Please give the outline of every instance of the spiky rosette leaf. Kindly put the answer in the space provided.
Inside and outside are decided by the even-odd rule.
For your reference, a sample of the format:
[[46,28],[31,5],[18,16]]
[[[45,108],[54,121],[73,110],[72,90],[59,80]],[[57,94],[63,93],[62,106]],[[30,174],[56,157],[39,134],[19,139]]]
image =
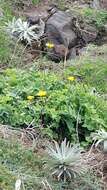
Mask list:
[[66,141],[66,139],[61,143],[60,147],[59,145],[55,140],[54,142],[54,146],[50,145],[49,145],[47,149],[48,153],[51,157],[54,162],[54,172],[52,172],[52,175],[55,176],[59,180],[67,181],[65,180],[71,180],[72,177],[75,177],[76,174],[80,174],[83,170],[82,166],[81,162],[82,163],[81,153],[82,149],[77,145],[71,146],[71,144],[70,143]]
[[93,139],[96,143],[95,142],[96,147],[102,142],[107,141],[107,132],[103,129],[99,130],[97,130],[96,133],[92,133],[92,137]]
[[68,142],[67,143],[65,138],[64,142],[63,140],[60,146],[59,145],[55,140],[54,143],[55,147],[51,146],[52,145],[49,145],[47,150],[48,150],[49,155],[55,160],[57,161],[55,162],[60,162],[62,164],[64,163],[69,164],[73,163],[78,160],[79,161],[81,157],[81,148],[80,150],[79,145],[70,146],[72,145]]
[[7,23],[7,32],[12,36],[18,38],[18,40],[22,40],[20,41],[24,40],[28,43],[31,44],[34,40],[38,41],[42,35],[43,35],[45,26],[44,22],[40,19],[40,23],[32,26],[29,26],[29,23],[26,21],[22,21],[21,18],[17,19],[17,21],[14,17],[12,21]]

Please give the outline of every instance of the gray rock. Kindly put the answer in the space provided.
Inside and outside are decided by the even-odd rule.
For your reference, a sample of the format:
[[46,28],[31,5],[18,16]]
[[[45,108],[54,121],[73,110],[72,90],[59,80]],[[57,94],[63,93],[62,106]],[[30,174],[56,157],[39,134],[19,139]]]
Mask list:
[[92,26],[87,25],[87,27],[86,25],[82,31],[81,30],[82,37],[86,44],[91,42],[95,41],[96,37],[97,39],[98,32],[96,28]]
[[53,40],[51,41],[56,40],[54,41],[60,44],[62,43],[63,44],[67,47],[73,47],[75,45],[77,37],[73,29],[72,24],[73,17],[72,17],[68,14],[62,11],[57,11],[55,14],[50,17],[46,23],[46,34],[48,35],[49,39]]
[[[54,55],[56,61],[56,56],[60,61],[60,57],[62,59],[64,59],[66,54],[62,53],[62,46],[59,46],[57,45],[61,45],[65,46],[65,48],[68,48],[67,54],[67,58],[74,58],[76,55],[76,48],[82,47],[87,44],[96,40],[98,33],[96,27],[88,25],[85,22],[81,28],[81,23],[79,23],[80,21],[72,14],[63,11],[57,10],[55,13],[50,16],[46,23],[46,25],[45,32],[47,37],[47,41],[52,42],[55,46],[51,52],[53,54],[51,57],[54,61]],[[64,49],[63,48],[63,51],[64,53]],[[59,47],[59,51],[58,50]],[[57,46],[57,49],[56,47]],[[60,48],[61,47],[61,50]]]
[[73,59],[77,56],[76,52],[76,48],[75,47],[71,49],[69,55],[69,59]]
[[[74,23],[74,17],[72,16],[68,13],[58,10],[59,11],[57,11],[47,20],[46,24],[46,28],[45,32],[47,37],[47,40],[52,42],[56,45],[64,45],[66,49],[67,47],[68,49],[68,50],[75,46],[76,46],[77,42],[77,35],[75,31],[74,30],[73,21]],[[56,54],[55,49],[54,47],[53,54]],[[62,60],[64,58],[64,54],[63,56],[61,55]],[[57,53],[57,58],[58,56],[58,51]],[[68,53],[69,55],[69,50]],[[59,56],[60,58],[60,55]]]

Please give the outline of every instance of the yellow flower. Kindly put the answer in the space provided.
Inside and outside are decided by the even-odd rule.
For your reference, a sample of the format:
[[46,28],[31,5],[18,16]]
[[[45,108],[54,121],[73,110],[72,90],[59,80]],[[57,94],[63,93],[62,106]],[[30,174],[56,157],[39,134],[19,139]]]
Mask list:
[[75,77],[73,76],[69,76],[67,79],[70,81],[74,81],[75,79]]
[[30,102],[31,101],[34,99],[34,96],[27,96],[27,98]]
[[46,42],[46,47],[51,48],[49,49],[54,48],[54,44],[50,42],[48,42],[47,44]]
[[44,97],[48,94],[46,93],[48,92],[40,90],[37,94],[37,96]]

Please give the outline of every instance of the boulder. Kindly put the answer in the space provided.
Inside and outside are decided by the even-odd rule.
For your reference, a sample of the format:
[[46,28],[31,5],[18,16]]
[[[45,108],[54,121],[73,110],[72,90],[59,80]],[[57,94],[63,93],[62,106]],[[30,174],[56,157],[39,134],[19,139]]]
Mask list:
[[52,58],[50,59],[56,62],[59,62],[60,60],[67,59],[70,53],[71,52],[67,49],[69,48],[67,48],[62,44],[58,44],[60,45],[55,44],[54,48],[47,51],[47,54],[49,58]]
[[82,38],[86,44],[92,42],[94,42],[96,40],[98,33],[97,29],[94,27],[89,25],[85,25],[84,29],[82,30],[81,31]]
[[55,43],[59,44],[63,44],[67,47],[74,47],[76,43],[77,39],[77,36],[72,26],[73,18],[72,16],[62,11],[58,11],[54,14],[47,20],[46,25],[46,31],[45,29],[46,35],[47,35],[49,40],[53,41]]
[[[51,6],[47,8],[47,13],[43,15],[44,14],[38,14],[41,12],[40,9],[37,9],[36,10],[35,15],[33,11],[33,13],[29,15],[28,22],[32,25],[36,24],[40,19],[41,18],[44,20],[45,24],[45,29],[44,34],[42,37],[41,43],[43,48],[44,52],[47,51],[47,55],[53,60],[56,61],[65,60],[63,59],[74,58],[77,54],[78,56],[78,49],[83,47],[88,43],[95,41],[97,37],[98,33],[97,28],[96,30],[95,26],[91,26],[85,23],[82,18],[78,18],[74,12],[68,12],[59,10],[56,6]],[[45,44],[53,44],[48,47]],[[40,11],[38,12],[37,10],[38,10]],[[47,18],[46,16],[47,14]]]
[[[70,12],[65,12],[60,10],[54,9],[55,10],[51,12],[54,13],[50,16],[46,23],[45,31],[47,39],[47,41],[53,43],[54,45],[54,46],[53,50],[48,50],[51,51],[51,57],[53,60],[55,55],[55,61],[56,59],[56,54],[59,59],[59,60],[65,58],[65,54],[66,52],[66,58],[69,58],[74,57],[74,49],[75,51],[75,55],[77,51],[76,52],[76,47],[78,50],[79,46],[80,48],[84,46],[88,43],[95,41],[96,38],[98,34],[98,32],[96,28],[85,23],[82,24],[82,27],[78,18],[74,15],[69,13]],[[63,47],[63,51],[60,51],[60,47],[61,49],[64,45],[66,49],[67,47],[67,52],[66,50],[65,52]],[[64,53],[59,53],[62,52],[63,52]],[[58,50],[59,48],[59,52]],[[58,56],[59,54],[59,58]]]
[[[67,56],[68,58],[69,54],[69,50],[72,48],[77,45],[78,40],[76,39],[78,38],[76,33],[74,29],[75,27],[73,26],[74,18],[73,16],[72,16],[68,13],[58,10],[52,15],[51,15],[49,19],[47,20],[46,25],[45,32],[47,37],[47,41],[49,41],[53,43],[55,47],[54,46],[53,53],[53,57],[55,54],[55,60],[57,54],[58,60],[63,59],[65,58],[65,52],[67,52],[66,58]],[[69,49],[66,51],[65,50],[65,49]],[[58,56],[59,53],[59,58]]]

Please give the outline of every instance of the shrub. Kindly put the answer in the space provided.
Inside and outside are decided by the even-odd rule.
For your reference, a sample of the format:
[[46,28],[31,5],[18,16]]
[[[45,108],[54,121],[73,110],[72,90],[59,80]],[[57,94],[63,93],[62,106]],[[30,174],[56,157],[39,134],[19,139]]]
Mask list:
[[[7,69],[1,74],[0,79],[0,123],[4,124],[8,124],[17,127],[28,126],[33,121],[34,126],[40,126],[45,129],[53,133],[54,137],[59,137],[60,141],[63,138],[68,137],[69,140],[75,140],[75,137],[78,136],[80,141],[86,141],[87,137],[90,133],[95,131],[101,127],[106,128],[107,121],[106,117],[107,109],[107,103],[98,95],[93,93],[90,87],[79,82],[77,82],[77,78],[73,81],[68,80],[68,76],[64,75],[63,76],[59,76],[53,73],[37,72],[32,70],[27,72],[28,71],[15,70]],[[29,96],[33,97],[33,99],[28,99]],[[42,89],[42,95],[40,94]],[[78,130],[78,135],[76,133]]]

